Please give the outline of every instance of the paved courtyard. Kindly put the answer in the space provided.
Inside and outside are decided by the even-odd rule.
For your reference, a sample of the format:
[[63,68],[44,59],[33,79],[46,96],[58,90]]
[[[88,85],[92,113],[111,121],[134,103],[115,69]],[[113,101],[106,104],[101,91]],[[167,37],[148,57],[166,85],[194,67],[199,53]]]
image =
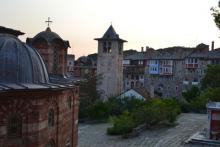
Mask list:
[[110,126],[109,124],[80,124],[79,127],[79,147],[206,147],[208,146],[196,145],[185,145],[184,142],[186,140],[192,135],[197,132],[203,129],[206,125],[207,119],[207,115],[203,114],[181,114],[177,120],[178,124],[177,126],[169,128],[165,128],[153,130],[148,130],[144,132],[139,136],[134,138],[124,139],[123,139],[119,136],[110,136],[106,135],[106,128]]

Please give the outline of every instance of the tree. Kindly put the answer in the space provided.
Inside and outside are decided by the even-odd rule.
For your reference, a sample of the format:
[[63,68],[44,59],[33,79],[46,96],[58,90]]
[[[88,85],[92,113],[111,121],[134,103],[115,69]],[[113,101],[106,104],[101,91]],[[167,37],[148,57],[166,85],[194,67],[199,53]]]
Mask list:
[[220,11],[219,13],[220,9],[220,2],[219,0],[218,7],[213,7],[211,8],[212,14],[213,18],[214,16],[214,20],[215,22],[217,27],[220,29]]
[[189,102],[190,102],[200,95],[200,91],[198,87],[192,87],[191,89],[185,92],[182,92],[182,95],[185,99],[186,100]]
[[89,106],[90,106],[94,103],[100,100],[100,94],[101,94],[97,89],[96,87],[101,83],[101,76],[95,76],[91,75],[87,74],[89,75],[85,75],[85,79],[80,81],[78,84],[79,85],[80,93],[80,104],[79,117],[82,118],[87,118],[89,114],[88,113]]
[[208,65],[205,76],[202,81],[202,89],[205,89],[210,87],[213,88],[220,87],[220,65]]

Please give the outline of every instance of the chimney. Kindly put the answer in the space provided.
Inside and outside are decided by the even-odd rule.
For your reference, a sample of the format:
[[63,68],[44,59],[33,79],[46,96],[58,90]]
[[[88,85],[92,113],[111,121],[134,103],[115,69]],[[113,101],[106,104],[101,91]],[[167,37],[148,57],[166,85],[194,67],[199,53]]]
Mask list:
[[212,41],[211,48],[212,52],[214,49],[214,41]]
[[149,48],[149,46],[146,46],[146,53]]
[[144,52],[144,47],[141,47],[141,52]]

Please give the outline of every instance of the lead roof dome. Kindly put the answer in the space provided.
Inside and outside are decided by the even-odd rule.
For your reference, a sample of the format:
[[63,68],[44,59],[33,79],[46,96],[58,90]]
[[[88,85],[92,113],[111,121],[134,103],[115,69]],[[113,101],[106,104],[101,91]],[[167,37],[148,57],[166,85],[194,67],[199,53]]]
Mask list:
[[8,34],[0,34],[0,83],[32,83],[36,84],[41,83],[49,83],[49,81],[48,74],[43,61],[38,52],[34,49],[22,42],[16,37],[12,35]]
[[59,40],[64,44],[65,48],[66,48],[70,47],[69,42],[70,41],[66,41],[61,38],[58,34],[52,31],[51,31],[50,27],[47,27],[46,30],[39,33],[35,36],[32,38],[27,38],[27,42],[26,40],[27,44],[33,45],[32,44],[39,39],[43,39],[46,40],[48,44],[49,44],[55,40]]

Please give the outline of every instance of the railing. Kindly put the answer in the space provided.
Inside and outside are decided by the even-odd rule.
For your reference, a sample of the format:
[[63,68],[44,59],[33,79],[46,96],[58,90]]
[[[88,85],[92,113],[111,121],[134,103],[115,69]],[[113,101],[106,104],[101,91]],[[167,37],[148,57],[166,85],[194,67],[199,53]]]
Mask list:
[[184,86],[185,85],[188,85],[189,83],[189,81],[183,81]]
[[198,85],[200,83],[198,82],[192,82],[192,85]]
[[198,68],[198,64],[197,63],[193,63],[191,64],[185,64],[185,67],[188,68]]

